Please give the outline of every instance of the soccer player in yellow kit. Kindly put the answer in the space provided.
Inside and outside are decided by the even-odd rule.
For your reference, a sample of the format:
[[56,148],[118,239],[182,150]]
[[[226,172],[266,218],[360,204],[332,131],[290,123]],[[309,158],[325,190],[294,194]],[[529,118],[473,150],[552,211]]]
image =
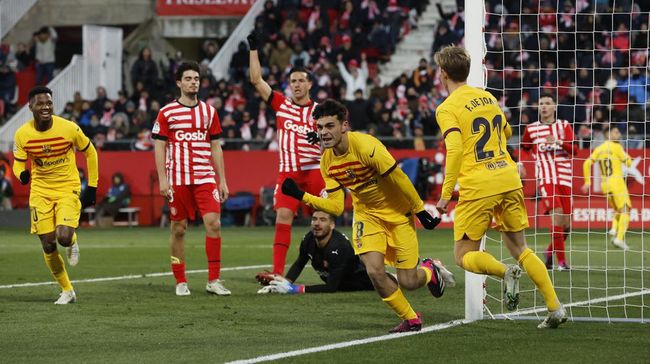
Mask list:
[[[418,243],[414,218],[414,213],[426,229],[433,229],[441,221],[424,210],[424,205],[412,184],[382,143],[372,136],[348,130],[347,111],[343,105],[333,100],[327,100],[315,107],[313,116],[317,123],[318,133],[324,149],[320,164],[321,173],[326,183],[326,196],[318,197],[302,191],[293,179],[286,179],[282,185],[282,192],[303,202],[313,208],[338,216],[344,211],[344,187],[352,193],[354,217],[352,242],[355,254],[359,255],[377,292],[403,321],[389,332],[420,331],[422,324],[420,315],[414,311],[400,289],[413,290],[426,285],[435,297],[443,296],[445,285],[454,285],[453,276],[438,260],[425,259],[419,267]],[[397,268],[397,282],[385,272],[385,263]]]
[[[444,137],[447,151],[446,162],[446,172],[441,198],[436,207],[442,213],[446,213],[456,182],[460,187],[459,202],[455,210],[454,235],[455,244],[454,251],[456,263],[465,270],[479,274],[487,274],[504,279],[506,305],[509,310],[516,310],[519,299],[519,279],[522,266],[543,295],[549,312],[539,328],[555,328],[566,321],[566,313],[559,301],[544,264],[526,244],[524,234],[528,221],[521,181],[515,164],[506,149],[506,140],[512,135],[512,131],[496,99],[490,93],[466,84],[471,62],[468,52],[463,48],[448,46],[436,53],[435,60],[441,70],[440,80],[449,92],[449,97],[436,109],[436,117]],[[491,224],[493,216],[508,250],[520,265],[505,266],[486,251],[480,251],[481,239]]]
[[[78,226],[82,203],[79,198],[81,186],[75,158],[75,149],[84,152],[88,169],[88,188],[83,201],[83,208],[95,204],[98,176],[98,163],[96,150],[90,141],[75,123],[53,115],[52,91],[46,87],[38,86],[29,91],[29,107],[33,114],[33,119],[28,121],[16,131],[14,139],[14,156],[13,173],[20,178],[21,185],[31,182],[29,202],[31,213],[31,234],[38,234],[44,253],[45,261],[62,291],[55,304],[68,304],[76,301],[76,296],[61,257],[58,252],[56,242],[66,247],[68,262],[72,267],[78,263],[79,253],[75,230]],[[25,167],[28,158],[31,162],[31,172]]]
[[629,210],[631,207],[631,202],[625,181],[623,175],[622,165],[630,166],[632,161],[630,156],[626,153],[620,143],[621,134],[618,128],[612,127],[606,133],[608,140],[596,148],[585,162],[583,166],[584,184],[581,191],[588,194],[591,183],[591,167],[594,162],[598,164],[601,174],[601,188],[603,193],[607,196],[609,204],[615,209],[616,213],[612,224],[615,231],[616,235],[612,241],[613,245],[624,250],[628,250],[629,248],[625,241],[625,234],[628,228],[630,219]]

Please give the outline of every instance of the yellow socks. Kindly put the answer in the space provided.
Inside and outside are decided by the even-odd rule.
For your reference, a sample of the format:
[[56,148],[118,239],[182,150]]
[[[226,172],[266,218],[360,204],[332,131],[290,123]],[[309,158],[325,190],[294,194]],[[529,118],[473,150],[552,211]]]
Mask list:
[[614,217],[612,221],[611,229],[615,231],[618,231],[618,225],[619,221],[620,213],[615,213]]
[[629,213],[625,212],[624,213],[620,213],[619,216],[617,227],[617,233],[616,238],[621,241],[625,241],[625,234],[629,226],[629,224],[630,218]]
[[408,320],[418,318],[415,312],[403,294],[399,286],[396,291],[392,293],[389,297],[383,299],[384,302],[389,305],[392,310],[403,320]]
[[539,257],[535,255],[531,249],[527,248],[519,257],[519,264],[524,268],[528,275],[543,295],[546,304],[549,311],[554,311],[560,308],[560,304],[546,268],[544,264]]
[[77,236],[76,232],[74,232],[71,240],[71,245],[69,246],[72,246],[76,244],[77,242]]
[[56,249],[53,253],[44,253],[44,258],[46,263],[53,275],[56,280],[63,291],[69,291],[73,290],[71,283],[65,268],[63,260]]
[[424,284],[425,286],[429,281],[430,283],[433,273],[431,270],[421,266],[417,268],[423,271],[425,275],[425,279]]
[[489,253],[481,251],[473,251],[465,254],[462,261],[465,270],[478,274],[486,274],[502,278],[504,277],[507,266],[500,262]]

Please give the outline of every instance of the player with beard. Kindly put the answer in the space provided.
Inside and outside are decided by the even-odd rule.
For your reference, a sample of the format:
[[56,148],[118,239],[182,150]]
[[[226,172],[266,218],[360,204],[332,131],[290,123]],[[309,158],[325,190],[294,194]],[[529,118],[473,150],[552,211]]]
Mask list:
[[[224,287],[220,279],[221,253],[220,203],[226,200],[229,192],[226,181],[224,162],[220,136],[222,131],[219,118],[215,108],[198,99],[197,95],[199,87],[199,65],[195,62],[185,62],[180,65],[176,73],[176,82],[181,94],[177,100],[168,104],[160,110],[152,131],[155,142],[155,159],[161,195],[169,200],[171,227],[171,268],[176,281],[176,296],[188,296],[190,292],[185,274],[185,236],[189,219],[195,219],[195,210],[199,210],[206,230],[205,247],[208,263],[208,281],[205,289],[209,293],[220,295],[231,295],[230,291]],[[216,179],[218,174],[218,186]]]
[[[324,182],[319,171],[321,152],[316,133],[315,121],[312,116],[312,111],[317,104],[311,100],[310,93],[312,82],[309,72],[301,67],[294,67],[289,73],[289,80],[292,97],[288,98],[278,91],[273,91],[271,87],[262,77],[262,71],[257,49],[259,36],[255,31],[248,36],[250,65],[250,81],[260,95],[272,108],[276,113],[276,118],[279,158],[279,170],[274,193],[274,208],[276,212],[275,233],[273,248],[273,274],[283,275],[287,252],[291,243],[291,230],[293,221],[301,202],[286,195],[279,188],[285,179],[291,178],[304,190],[316,195],[320,194],[324,187]],[[257,276],[258,281],[262,282],[269,272],[261,272]]]
[[[347,237],[335,229],[335,216],[322,211],[314,211],[311,220],[312,230],[304,236],[300,246],[300,253],[284,278],[280,276],[271,277],[269,284],[258,291],[260,294],[273,292],[282,293],[317,293],[343,291],[373,290],[374,288],[363,265],[355,254],[351,244]],[[310,261],[314,269],[325,284],[312,285],[294,284],[305,266]]]
[[[57,242],[66,248],[68,264],[74,267],[79,262],[79,247],[75,231],[78,226],[81,209],[95,204],[98,176],[98,160],[96,150],[90,141],[76,123],[53,115],[53,107],[52,91],[46,87],[38,86],[29,91],[29,107],[33,114],[33,119],[27,122],[16,131],[14,141],[14,157],[13,172],[24,186],[31,180],[29,203],[31,214],[31,233],[39,236],[47,265],[62,291],[55,304],[68,304],[76,301],[76,296],[62,259],[57,249]],[[81,184],[75,158],[75,149],[84,152],[88,169],[88,186],[84,196],[84,201],[80,201]],[[28,158],[31,162],[31,171],[25,167]]]

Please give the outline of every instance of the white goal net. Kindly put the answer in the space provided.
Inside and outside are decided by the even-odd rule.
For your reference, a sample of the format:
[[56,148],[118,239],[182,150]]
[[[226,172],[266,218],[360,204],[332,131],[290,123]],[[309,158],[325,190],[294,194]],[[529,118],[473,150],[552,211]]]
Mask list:
[[[554,254],[549,271],[559,297],[573,320],[649,322],[650,313],[650,211],[650,142],[648,138],[650,77],[648,50],[650,46],[648,33],[650,2],[637,0],[522,1],[486,0],[480,10],[479,2],[467,1],[465,12],[465,45],[474,58],[484,60],[478,77],[473,67],[474,85],[481,82],[500,102],[515,133],[509,143],[517,152],[526,126],[540,119],[538,104],[541,94],[551,94],[557,105],[557,119],[568,120],[573,129],[576,154],[570,159],[572,180],[570,227],[563,235],[567,269],[558,265],[557,246],[553,247],[552,216],[546,211],[561,207],[546,205],[530,153],[517,153],[524,162],[526,175],[523,179],[530,225],[526,235],[529,247],[545,262],[549,251]],[[590,191],[582,193],[584,163],[594,149],[608,138],[607,130],[613,127],[620,129],[623,149],[631,156],[631,165],[623,169],[632,207],[628,208],[629,228],[623,237],[629,249],[624,250],[612,244],[612,222],[617,215],[600,187],[600,181],[609,166],[593,163]],[[502,296],[502,281],[468,274],[467,318],[493,317],[498,318],[542,319],[546,314],[544,301],[529,279],[522,276],[519,311],[507,312]],[[495,231],[485,237],[485,249],[507,264],[515,264]],[[477,19],[481,19],[482,29],[478,29]]]

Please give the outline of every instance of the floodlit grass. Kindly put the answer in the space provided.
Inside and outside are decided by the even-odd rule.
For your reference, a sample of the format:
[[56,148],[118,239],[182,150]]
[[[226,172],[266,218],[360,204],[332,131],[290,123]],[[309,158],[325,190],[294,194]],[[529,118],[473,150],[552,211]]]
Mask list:
[[[58,294],[58,287],[54,285],[0,289],[0,349],[4,362],[219,362],[249,358],[382,335],[399,321],[374,292],[319,294],[296,296],[258,295],[254,275],[261,269],[223,270],[222,278],[234,294],[229,297],[210,296],[203,291],[207,273],[188,274],[192,296],[175,297],[173,277],[169,276],[75,283],[78,304],[59,307],[52,304]],[[569,323],[557,331],[536,330],[536,321],[482,321],[447,329],[403,338],[285,359],[296,362],[490,362],[541,362],[556,361],[601,362],[639,362],[650,356],[647,326],[642,324]],[[80,265],[67,268],[73,280],[169,272],[168,230],[153,228],[121,229],[83,229],[79,232],[81,252]],[[605,237],[598,235],[587,241],[587,234],[577,234],[572,237],[572,248],[594,252],[571,255],[571,262],[577,268],[569,272],[552,272],[560,287],[559,292],[562,300],[591,298],[623,293],[622,286],[650,288],[648,247],[644,253],[596,252],[595,241]],[[420,231],[421,255],[441,258],[457,276],[459,286],[448,290],[442,299],[433,299],[426,289],[406,293],[414,308],[422,313],[427,326],[462,318],[464,314],[464,277],[460,269],[452,265],[451,231]],[[51,276],[44,263],[38,239],[24,230],[0,229],[0,285],[51,281]],[[271,263],[273,228],[226,228],[223,233],[223,268],[244,267]],[[192,227],[189,232],[186,250],[188,270],[206,269],[202,227]],[[627,301],[643,307],[628,308],[627,317],[648,317],[650,296]],[[288,263],[294,260],[299,240],[308,228],[296,227]],[[542,301],[531,292],[522,296],[522,307],[539,306]],[[318,283],[318,278],[308,266],[299,280],[304,283]],[[630,234],[628,244],[641,250],[641,234]],[[586,271],[587,259],[609,270]],[[614,270],[624,263],[631,267],[646,266],[644,276],[639,269]],[[489,280],[488,290],[498,296],[498,282]],[[623,318],[624,309],[614,307],[609,312]],[[594,289],[583,291],[575,287],[587,287],[587,278]],[[530,288],[524,277],[521,288]],[[540,238],[538,253],[543,249]],[[608,285],[600,285],[606,277]]]

